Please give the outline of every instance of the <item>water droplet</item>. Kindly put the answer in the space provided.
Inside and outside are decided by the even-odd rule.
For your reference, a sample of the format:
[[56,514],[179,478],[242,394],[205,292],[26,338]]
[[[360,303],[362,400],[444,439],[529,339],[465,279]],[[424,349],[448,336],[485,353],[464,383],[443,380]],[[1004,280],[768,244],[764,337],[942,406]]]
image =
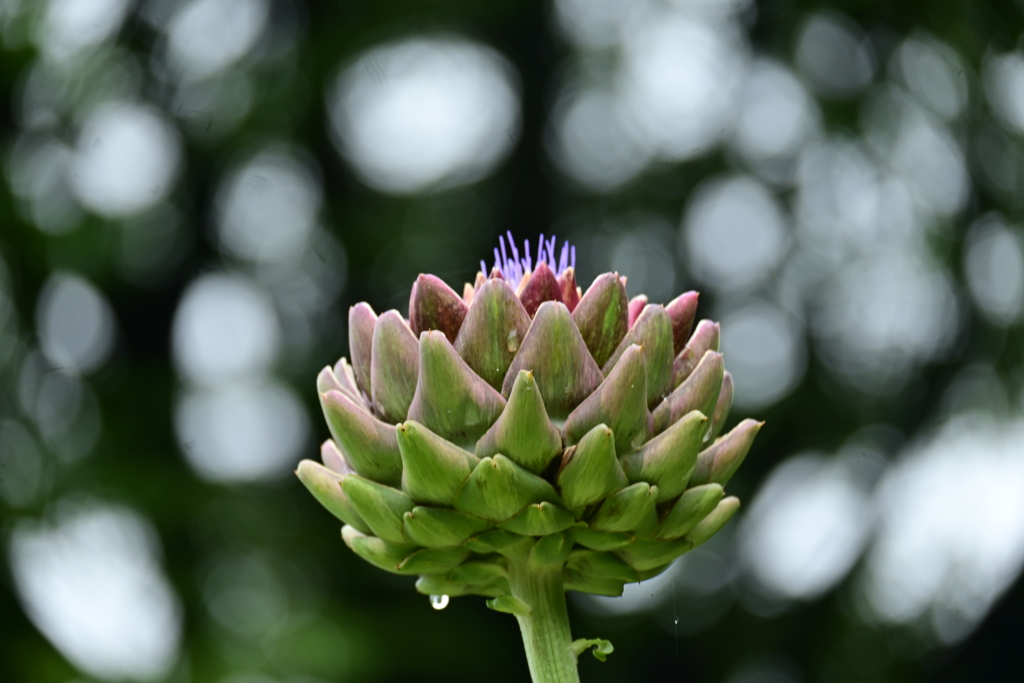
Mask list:
[[[678,619],[679,618],[675,618],[674,621],[674,622],[677,626],[679,621]],[[443,597],[447,599],[447,596],[443,596]],[[439,609],[441,608],[436,608]]]
[[518,336],[518,331],[514,329],[509,332],[507,339],[507,343],[508,351],[513,354],[517,352],[520,343]]
[[449,595],[431,595],[429,598],[431,606],[436,610],[442,610],[446,608],[449,603]]

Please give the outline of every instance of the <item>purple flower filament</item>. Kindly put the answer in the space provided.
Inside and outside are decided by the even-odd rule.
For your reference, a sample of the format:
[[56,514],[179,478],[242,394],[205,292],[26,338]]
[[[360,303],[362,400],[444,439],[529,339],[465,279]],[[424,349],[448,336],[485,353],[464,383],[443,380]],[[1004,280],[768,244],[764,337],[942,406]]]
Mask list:
[[[530,240],[524,240],[525,257],[520,257],[520,253],[511,232],[507,231],[508,247],[506,248],[505,236],[499,236],[499,247],[494,248],[494,269],[498,271],[513,289],[517,288],[524,277],[534,269],[534,263],[531,257]],[[547,242],[542,233],[537,240],[538,247],[537,251],[536,266],[545,263],[558,277],[570,267],[575,268],[576,255],[575,248],[566,239],[556,261],[555,254],[556,238],[553,234]],[[488,274],[485,262],[480,260],[481,272]]]

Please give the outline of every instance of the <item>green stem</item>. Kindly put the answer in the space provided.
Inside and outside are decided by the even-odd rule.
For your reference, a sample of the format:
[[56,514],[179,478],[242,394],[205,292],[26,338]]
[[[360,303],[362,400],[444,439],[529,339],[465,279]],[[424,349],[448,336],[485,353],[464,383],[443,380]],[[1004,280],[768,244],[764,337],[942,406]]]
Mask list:
[[570,649],[572,641],[562,577],[562,568],[539,570],[529,567],[527,552],[509,556],[509,577],[513,595],[529,605],[532,611],[526,616],[517,616],[521,630],[533,683],[579,683],[575,656]]

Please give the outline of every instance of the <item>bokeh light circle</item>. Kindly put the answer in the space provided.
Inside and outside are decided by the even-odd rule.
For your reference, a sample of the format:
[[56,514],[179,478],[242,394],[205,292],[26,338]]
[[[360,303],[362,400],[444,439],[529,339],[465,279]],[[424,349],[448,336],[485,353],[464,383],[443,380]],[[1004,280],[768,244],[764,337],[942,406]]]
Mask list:
[[180,160],[180,137],[176,129],[151,107],[133,104],[107,104],[100,106],[88,116],[79,136],[71,170],[73,188],[79,200],[87,207],[104,217],[121,218],[140,213],[161,201],[170,193]]
[[381,191],[401,194],[470,183],[488,174],[506,157],[519,136],[520,112],[517,76],[505,58],[486,46],[457,37],[417,37],[372,48],[345,69],[335,81],[327,97],[331,122],[338,146],[361,179],[370,186]]

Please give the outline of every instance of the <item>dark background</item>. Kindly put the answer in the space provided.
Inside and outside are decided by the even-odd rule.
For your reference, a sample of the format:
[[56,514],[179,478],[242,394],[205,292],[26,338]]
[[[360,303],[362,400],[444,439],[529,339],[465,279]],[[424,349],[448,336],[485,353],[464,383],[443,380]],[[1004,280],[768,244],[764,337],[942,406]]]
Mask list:
[[[574,635],[610,638],[617,649],[605,664],[584,655],[579,670],[584,681],[1018,681],[1024,604],[1020,573],[1024,533],[1013,504],[986,507],[980,500],[1020,497],[1022,372],[1020,192],[1024,176],[1023,119],[1011,102],[1024,96],[1024,77],[1000,79],[997,59],[1019,54],[1024,8],[1018,2],[887,2],[645,3],[650,18],[612,20],[619,37],[589,43],[574,32],[574,13],[589,15],[624,3],[476,2],[272,2],[251,45],[210,74],[176,77],[165,48],[170,17],[189,3],[134,3],[106,37],[72,51],[46,21],[75,3],[28,2],[0,4],[0,259],[0,445],[4,562],[0,577],[0,680],[371,681],[528,680],[515,620],[486,609],[481,598],[460,598],[436,612],[411,584],[361,562],[340,543],[337,526],[289,473],[326,435],[312,386],[317,370],[347,353],[346,310],[358,300],[403,311],[416,273],[434,272],[459,289],[508,229],[520,239],[553,232],[578,244],[580,283],[611,267],[673,293],[701,288],[701,316],[725,319],[723,347],[739,391],[732,421],[751,415],[768,421],[731,488],[746,505],[700,566],[700,558],[619,612],[570,598]],[[368,51],[421,36],[488,46],[503,57],[518,97],[518,124],[486,135],[508,135],[504,151],[477,172],[457,165],[397,191],[344,154],[330,116],[336,76]],[[630,74],[620,70],[660,13],[705,26],[736,54],[738,72],[707,72],[737,80],[710,129],[691,151],[672,148],[636,122],[595,138],[564,123],[572,99],[590,88],[628,100]],[[807,556],[839,567],[815,590],[797,582],[766,586],[745,514],[777,465],[809,451],[824,473],[849,445],[873,453],[867,481],[835,470],[865,504],[849,561],[836,560],[826,544]],[[959,480],[931,489],[939,508],[962,523],[923,545],[962,553],[918,609],[898,618],[870,606],[871,559],[906,481],[889,477],[907,457],[933,452],[957,434],[965,435],[963,495],[947,496]],[[263,294],[281,335],[272,357],[209,382],[174,356],[173,331],[184,295],[195,283],[223,276]],[[294,255],[246,257],[225,242],[217,207],[233,174],[267,149],[284,149],[323,200],[311,203],[315,226]],[[205,452],[174,419],[189,396],[265,380],[283,392],[297,435],[267,468],[208,470],[194,464]],[[97,198],[80,177],[88,117],[107,100],[144,105],[172,129],[179,160],[164,186],[127,208]],[[152,642],[167,644],[166,662],[146,667],[95,654],[153,617],[149,601],[132,598],[104,617],[106,596],[130,586],[101,540],[28,560],[25,542],[45,540],[104,510],[151,536],[145,571],[159,583],[173,618]],[[757,276],[739,264],[722,276],[702,269],[687,252],[690,209],[707,182],[748,178],[779,208],[777,252]],[[808,124],[790,149],[760,157],[735,141],[751,62],[771,58],[807,96]],[[823,175],[801,164],[834,140],[858,146],[876,176],[909,186],[913,246],[888,226],[888,204],[860,223],[853,217],[878,198],[834,168],[833,225],[801,207]],[[40,327],[51,294],[70,276],[113,314],[102,326],[112,339],[96,360],[62,356]],[[907,37],[941,46],[963,99],[955,114],[936,113],[897,66]],[[872,107],[887,92],[906,104],[911,130],[940,131],[915,147],[900,137],[881,142]],[[827,41],[801,63],[800,48],[815,20],[838,28],[869,64],[864,77],[843,44]],[[945,181],[933,151],[953,152],[962,197],[937,210],[927,191]],[[224,97],[217,107],[181,104],[189,77]],[[1003,247],[969,262],[986,225],[995,225]],[[38,576],[45,569],[67,583],[30,591],[21,572]],[[907,281],[890,258],[927,266],[925,279]],[[844,308],[841,281],[876,293]],[[1005,549],[996,577],[960,566],[968,556],[984,567]],[[996,451],[991,489],[970,469]],[[760,228],[724,233],[726,256]],[[668,79],[664,97],[687,100],[686,79]],[[588,176],[567,160],[566,143],[596,172]],[[215,34],[226,42],[239,31],[228,13]],[[899,321],[937,331],[906,341]],[[974,613],[957,613],[960,596],[977,588]],[[945,632],[934,623],[950,609],[963,627]],[[707,117],[699,88],[682,112]],[[47,144],[65,151],[48,167],[36,151]],[[919,564],[906,564],[904,581],[923,586]],[[770,107],[753,115],[776,140]],[[53,636],[51,619],[74,625],[72,636]],[[601,155],[632,134],[623,157]],[[677,54],[702,49],[699,42],[676,41]],[[975,548],[971,529],[999,542]],[[730,343],[728,321],[749,314]],[[693,69],[670,58],[650,69]],[[466,122],[490,115],[479,101]],[[414,165],[429,147],[404,150]],[[796,519],[816,518],[810,502]],[[244,80],[247,98],[229,95]],[[800,528],[783,525],[799,546]],[[874,306],[897,310],[880,320]]]

